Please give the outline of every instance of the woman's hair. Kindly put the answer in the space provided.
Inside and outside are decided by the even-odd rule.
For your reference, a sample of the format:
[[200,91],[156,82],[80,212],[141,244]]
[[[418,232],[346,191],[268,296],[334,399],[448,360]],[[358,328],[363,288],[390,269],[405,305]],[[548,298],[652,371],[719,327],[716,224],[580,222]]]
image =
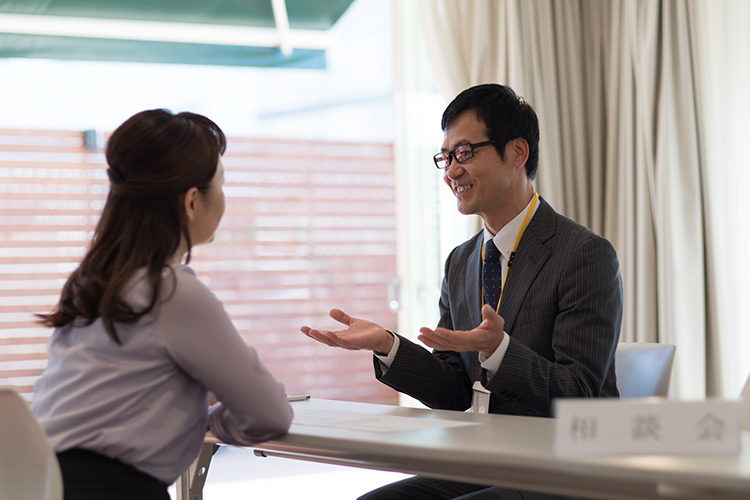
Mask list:
[[[66,325],[81,317],[88,326],[101,316],[106,331],[115,342],[120,343],[114,323],[133,323],[152,310],[160,296],[162,271],[178,250],[183,237],[187,245],[187,263],[190,259],[191,242],[182,201],[184,193],[194,187],[204,194],[208,194],[219,160],[226,147],[226,139],[220,128],[212,120],[200,115],[186,112],[174,114],[166,110],[159,109],[141,112],[131,117],[113,132],[106,146],[110,191],[90,247],[78,269],[71,274],[63,288],[56,310],[49,314],[39,316],[43,324],[54,327]],[[123,288],[139,268],[145,268],[153,294],[146,310],[135,310],[123,299]]]

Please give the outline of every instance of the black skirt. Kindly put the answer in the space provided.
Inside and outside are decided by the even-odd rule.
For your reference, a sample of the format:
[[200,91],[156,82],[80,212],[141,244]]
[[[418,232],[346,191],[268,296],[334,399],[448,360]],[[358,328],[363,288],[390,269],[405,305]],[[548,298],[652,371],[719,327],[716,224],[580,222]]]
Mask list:
[[170,500],[166,484],[128,464],[109,458],[97,453],[81,449],[71,449],[57,455],[60,464],[63,481],[64,500]]

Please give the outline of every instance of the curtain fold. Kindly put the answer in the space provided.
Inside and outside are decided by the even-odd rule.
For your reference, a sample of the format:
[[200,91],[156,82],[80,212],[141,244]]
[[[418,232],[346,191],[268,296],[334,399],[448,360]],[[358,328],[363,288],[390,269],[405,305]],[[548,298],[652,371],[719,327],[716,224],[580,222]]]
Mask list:
[[670,393],[674,397],[704,397],[716,370],[706,371],[706,344],[716,333],[707,313],[716,297],[705,293],[712,255],[707,254],[706,240],[710,240],[700,146],[703,141],[698,119],[700,95],[697,88],[694,7],[692,0],[584,0],[560,2],[552,0],[422,0],[421,6],[430,55],[440,91],[448,101],[466,87],[487,82],[506,83],[533,104],[540,118],[540,165],[536,189],[561,212],[611,240],[619,254],[625,289],[625,314],[621,339],[625,341],[658,341],[678,345]]
[[658,302],[664,305],[665,314],[659,316],[659,340],[678,345],[686,355],[676,359],[673,372],[677,386],[677,394],[688,396],[705,396],[707,385],[715,375],[706,371],[706,339],[718,334],[708,330],[706,312],[708,305],[706,291],[706,263],[710,258],[704,244],[704,235],[710,233],[710,226],[706,225],[707,206],[703,194],[701,170],[705,167],[700,152],[702,140],[698,124],[699,95],[696,87],[695,58],[691,46],[696,35],[691,20],[692,2],[670,0],[662,3],[661,23],[661,52],[658,84],[655,164],[657,193],[655,197],[660,203],[657,248],[657,267],[660,271]]
[[743,217],[750,212],[750,170],[748,164],[746,143],[750,135],[750,31],[750,3],[745,0],[704,0],[696,3],[690,13],[698,36],[691,50],[699,54],[696,83],[701,97],[698,120],[704,140],[701,144],[701,158],[707,165],[701,178],[704,198],[711,201],[706,210],[707,227],[712,230],[704,235],[706,254],[706,290],[709,306],[706,313],[710,331],[721,335],[707,335],[706,348],[708,379],[707,394],[728,398],[737,398],[750,371],[750,289],[747,285],[750,272],[747,250],[750,245],[750,227]]

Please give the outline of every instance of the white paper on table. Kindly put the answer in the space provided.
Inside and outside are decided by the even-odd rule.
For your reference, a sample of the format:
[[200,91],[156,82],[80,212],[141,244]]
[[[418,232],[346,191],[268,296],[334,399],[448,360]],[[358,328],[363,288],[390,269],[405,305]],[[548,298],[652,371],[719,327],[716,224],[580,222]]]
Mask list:
[[300,425],[343,428],[351,430],[382,433],[397,432],[430,428],[444,428],[477,425],[477,422],[461,421],[453,420],[385,415],[351,411],[322,410],[311,408],[300,408],[295,406],[293,424]]

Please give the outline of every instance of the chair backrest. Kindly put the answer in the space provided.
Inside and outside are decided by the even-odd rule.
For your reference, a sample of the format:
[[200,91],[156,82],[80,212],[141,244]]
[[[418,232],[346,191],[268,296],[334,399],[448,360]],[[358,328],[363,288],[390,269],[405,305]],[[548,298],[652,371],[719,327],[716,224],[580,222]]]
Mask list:
[[746,431],[750,431],[750,375],[748,378],[742,391],[740,397],[742,400],[743,428]]
[[646,343],[619,343],[616,352],[615,363],[618,389],[621,399],[656,396],[667,397],[676,347],[670,344]]
[[57,458],[42,428],[31,411],[28,404],[13,387],[0,387],[0,500],[62,500],[62,480]]

